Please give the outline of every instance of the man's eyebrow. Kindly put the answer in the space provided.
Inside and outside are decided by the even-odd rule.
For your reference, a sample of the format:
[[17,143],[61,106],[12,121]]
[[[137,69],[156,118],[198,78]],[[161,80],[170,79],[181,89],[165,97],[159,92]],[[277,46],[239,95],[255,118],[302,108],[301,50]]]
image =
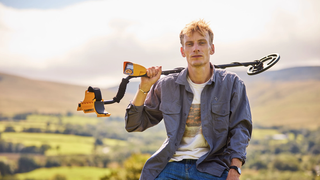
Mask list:
[[207,41],[205,38],[204,39],[200,39],[197,41]]

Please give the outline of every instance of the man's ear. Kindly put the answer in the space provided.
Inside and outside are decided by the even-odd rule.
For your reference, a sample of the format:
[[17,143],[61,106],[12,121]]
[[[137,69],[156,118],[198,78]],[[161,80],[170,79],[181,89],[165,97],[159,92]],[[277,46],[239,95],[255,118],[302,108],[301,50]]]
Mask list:
[[214,44],[212,44],[210,50],[210,55],[213,55],[215,53],[215,49]]
[[186,57],[184,52],[184,48],[182,47],[181,46],[180,51],[182,56],[185,57]]

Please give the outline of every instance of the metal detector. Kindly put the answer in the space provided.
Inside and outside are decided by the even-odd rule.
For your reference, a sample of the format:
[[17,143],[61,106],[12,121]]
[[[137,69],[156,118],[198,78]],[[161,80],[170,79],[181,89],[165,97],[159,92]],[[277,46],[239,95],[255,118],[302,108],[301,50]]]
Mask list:
[[[100,88],[94,87],[89,86],[85,92],[85,96],[84,100],[78,103],[77,111],[82,111],[85,113],[91,113],[95,112],[97,115],[97,117],[109,117],[111,114],[105,111],[104,104],[112,104],[116,102],[119,103],[123,97],[125,93],[127,85],[130,79],[140,77],[146,76],[146,68],[138,64],[135,64],[131,62],[124,62],[123,67],[123,73],[129,76],[123,79],[119,86],[118,91],[115,97],[111,100],[106,101],[102,99]],[[270,68],[279,61],[280,55],[276,53],[264,57],[258,60],[255,60],[251,62],[235,62],[228,64],[214,65],[215,68],[224,69],[230,67],[235,67],[240,66],[249,67],[247,71],[247,75],[255,75],[265,71]],[[185,68],[177,68],[170,70],[162,71],[161,75],[168,75],[174,73],[179,73]]]

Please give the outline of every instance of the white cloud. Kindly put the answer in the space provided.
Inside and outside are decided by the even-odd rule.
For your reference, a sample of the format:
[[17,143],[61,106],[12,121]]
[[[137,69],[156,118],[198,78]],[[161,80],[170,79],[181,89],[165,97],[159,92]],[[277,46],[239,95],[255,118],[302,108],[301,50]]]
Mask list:
[[294,64],[300,65],[302,61],[308,64],[319,64],[320,23],[317,19],[320,15],[320,1],[286,0],[255,1],[251,0],[238,1],[234,0],[224,1],[210,1],[200,0],[196,2],[192,1],[150,1],[144,0],[128,1],[99,0],[101,1],[89,1],[59,9],[46,10],[32,9],[25,10],[9,8],[0,4],[0,71],[18,73],[28,77],[81,84],[85,85],[91,81],[100,86],[108,86],[103,80],[114,83],[121,80],[122,62],[127,60],[139,63],[145,66],[160,65],[167,69],[186,65],[185,60],[180,56],[178,35],[186,23],[201,18],[209,21],[215,34],[216,53],[212,58],[212,62],[218,64],[236,61],[248,61],[257,59],[270,53],[278,52],[282,57],[278,65],[283,67]]

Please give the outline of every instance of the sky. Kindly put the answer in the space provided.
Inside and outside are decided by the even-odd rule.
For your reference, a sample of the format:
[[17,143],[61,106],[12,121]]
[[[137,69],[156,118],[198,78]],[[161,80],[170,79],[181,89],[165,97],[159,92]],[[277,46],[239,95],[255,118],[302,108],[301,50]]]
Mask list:
[[[211,63],[216,64],[225,64],[233,62],[246,62],[256,60],[272,53],[280,53],[281,59],[271,70],[300,66],[320,66],[320,0],[270,0],[266,1],[256,0],[224,0],[199,0],[195,1],[185,0],[163,0],[159,1],[143,0],[13,0],[0,0],[0,72],[17,75],[33,79],[44,80],[87,86],[107,87],[118,85],[126,75],[122,74],[123,62],[128,61],[140,64],[146,67],[161,65],[166,70],[178,67],[185,67],[187,63],[180,53],[179,33],[184,26],[194,20],[203,19],[208,22],[214,33],[215,54],[211,56]],[[246,67],[241,69],[246,71]]]

